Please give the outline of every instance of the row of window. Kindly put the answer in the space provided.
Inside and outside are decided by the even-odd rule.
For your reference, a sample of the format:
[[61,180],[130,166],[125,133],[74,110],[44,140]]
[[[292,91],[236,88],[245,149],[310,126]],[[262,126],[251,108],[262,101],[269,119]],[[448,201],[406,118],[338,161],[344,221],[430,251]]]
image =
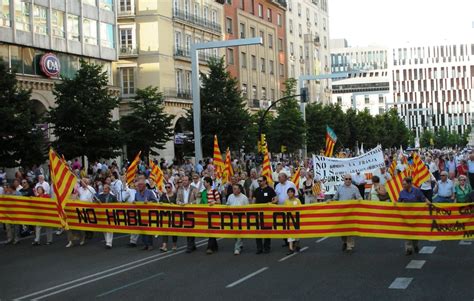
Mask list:
[[[227,48],[227,52],[226,56],[227,58],[227,62],[230,66],[235,64],[234,57],[234,48]],[[240,67],[245,69],[248,65],[248,60],[246,52],[240,52]],[[267,72],[267,62],[265,58],[259,58],[259,68],[260,72],[265,73]],[[257,55],[250,55],[250,66],[252,70],[257,70]],[[275,65],[274,60],[268,60],[268,74],[273,75],[275,71],[274,69]],[[285,72],[284,71],[284,65],[280,64],[279,68],[280,68],[279,72],[280,76],[284,76]]]
[[276,98],[275,89],[270,89],[270,95],[267,95],[267,88],[265,87],[261,87],[260,92],[260,96],[259,98],[257,86],[256,85],[252,85],[251,90],[252,88],[250,98],[249,95],[248,86],[246,83],[242,83],[241,88],[242,96],[245,98],[253,99],[270,100],[275,100]]
[[[298,3],[297,4],[297,13],[298,17],[302,17],[302,7],[301,3]],[[306,20],[309,22],[311,22],[310,12],[310,8],[308,7],[306,7]],[[318,20],[318,12],[316,11],[314,11],[314,18],[313,20],[315,25],[317,26]],[[294,1],[290,0],[288,2],[288,8],[289,12],[292,12],[293,10],[293,2]],[[323,29],[326,30],[326,18],[323,18]],[[327,0],[324,0],[322,1],[326,4],[323,4],[327,6],[326,1]],[[323,10],[327,12],[327,9],[323,9]],[[297,1],[299,2],[299,0],[295,0]],[[313,0],[313,4],[314,2],[314,0]]]
[[[65,29],[67,29],[67,40],[82,41],[87,44],[98,45],[98,32],[100,32],[100,45],[110,48],[114,48],[114,25],[85,18],[81,19],[78,15],[68,14],[59,10],[52,9],[50,13],[50,9],[47,7],[29,3],[21,0],[14,0],[15,21],[16,29],[23,31],[46,35],[50,35],[57,38],[66,38]],[[9,1],[2,0],[0,26],[10,27],[11,23]],[[82,21],[82,39],[80,31],[80,21]],[[50,21],[48,24],[48,17],[50,15]],[[31,18],[33,23],[31,25]]]
[[[211,20],[211,22],[215,24],[220,23],[218,20],[218,11],[206,5],[201,5],[199,1],[195,1],[191,7],[192,0],[173,0],[173,12],[182,12],[185,17],[190,17],[201,18],[201,16],[203,20]],[[124,1],[133,1],[131,0],[121,0]]]

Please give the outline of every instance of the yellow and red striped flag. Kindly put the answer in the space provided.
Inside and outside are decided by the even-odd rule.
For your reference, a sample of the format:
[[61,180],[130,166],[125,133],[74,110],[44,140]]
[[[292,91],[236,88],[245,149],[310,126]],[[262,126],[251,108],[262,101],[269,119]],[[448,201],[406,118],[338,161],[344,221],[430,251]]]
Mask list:
[[396,175],[396,176],[386,182],[385,186],[386,190],[388,193],[392,202],[397,202],[401,191],[403,189],[402,184],[403,179],[407,177],[409,175],[408,174],[407,170],[404,170]]
[[215,175],[217,179],[221,179],[224,169],[224,164],[219,146],[218,142],[217,135],[214,136],[213,156],[213,162],[215,169]]
[[128,185],[131,185],[133,182],[137,173],[138,165],[140,161],[141,151],[140,151],[131,163],[126,172],[126,181]]
[[429,170],[425,164],[423,162],[417,153],[415,153],[417,152],[413,153],[413,185],[420,187],[423,183],[427,181],[431,178]]
[[267,147],[265,146],[262,147],[263,155],[263,165],[261,175],[267,178],[267,181],[268,185],[273,186],[274,183],[272,177],[272,173],[269,156]]
[[321,182],[319,181],[314,183],[312,189],[313,195],[318,196],[322,191]]
[[396,166],[397,168],[397,162],[396,157],[394,157],[392,162],[390,166],[388,172],[389,170],[389,174],[393,177],[395,176]]
[[300,168],[302,167],[298,167],[298,168],[291,179],[291,183],[292,181],[295,185],[297,189],[299,189],[300,177]]
[[66,205],[67,201],[71,194],[73,189],[77,183],[77,179],[76,177],[69,168],[63,159],[57,155],[57,153],[52,149],[50,149],[49,154],[51,177],[54,194],[56,198],[56,204],[58,215],[60,219],[62,225],[67,231],[68,226],[64,209]]
[[327,125],[326,142],[326,146],[324,156],[328,157],[332,157],[333,155],[334,149],[337,139],[337,137],[334,131],[328,126]]
[[163,190],[164,192],[164,175],[160,167],[151,160],[149,160],[150,169],[151,169],[149,178],[155,183],[158,190],[162,192]]
[[231,179],[231,178],[234,174],[231,162],[231,157],[229,148],[227,148],[226,152],[226,156],[223,174],[222,182],[223,184],[228,183],[230,183]]

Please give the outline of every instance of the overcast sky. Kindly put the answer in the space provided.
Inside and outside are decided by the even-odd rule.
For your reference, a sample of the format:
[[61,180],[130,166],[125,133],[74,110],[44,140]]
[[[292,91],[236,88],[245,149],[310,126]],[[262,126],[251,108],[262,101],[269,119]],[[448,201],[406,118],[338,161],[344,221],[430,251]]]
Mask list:
[[329,0],[330,38],[346,38],[350,46],[365,46],[369,45],[396,46],[410,44],[420,44],[444,42],[474,42],[474,0]]

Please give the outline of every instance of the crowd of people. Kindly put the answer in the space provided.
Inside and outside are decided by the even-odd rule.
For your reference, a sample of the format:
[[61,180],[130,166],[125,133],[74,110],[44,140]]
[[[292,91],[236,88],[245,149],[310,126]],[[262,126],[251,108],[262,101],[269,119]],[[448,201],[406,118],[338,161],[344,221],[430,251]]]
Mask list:
[[[402,159],[403,153],[390,151],[385,152],[385,167],[365,173],[348,174],[343,177],[343,182],[332,195],[325,192],[323,179],[316,178],[310,158],[302,161],[281,160],[272,162],[273,172],[271,179],[262,176],[259,166],[254,159],[247,157],[232,162],[234,174],[229,183],[223,184],[220,179],[216,179],[216,171],[211,159],[194,164],[188,159],[182,164],[169,164],[164,160],[156,161],[164,172],[164,188],[161,192],[150,178],[150,167],[142,160],[138,166],[138,173],[132,185],[127,185],[124,179],[127,163],[122,168],[115,162],[95,162],[86,170],[78,159],[67,163],[80,180],[74,190],[71,198],[87,202],[110,203],[118,202],[139,203],[204,204],[211,206],[218,204],[225,204],[231,206],[272,203],[277,205],[290,206],[320,202],[348,200],[358,200],[391,201],[384,184],[397,173],[404,170],[411,161],[410,153],[404,153],[406,160]],[[452,151],[420,151],[420,156],[430,172],[430,179],[417,188],[412,185],[412,180],[409,176],[403,180],[403,189],[400,193],[399,202],[468,203],[474,202],[474,153],[467,151],[450,150]],[[10,195],[33,196],[45,198],[53,197],[47,168],[35,166],[27,171],[19,169],[12,179],[8,179],[4,171],[0,170],[0,194]],[[34,235],[33,246],[41,245],[41,232],[45,231],[47,245],[52,243],[55,229],[57,235],[63,235],[64,230],[47,228],[4,224],[7,237],[7,244],[17,244],[22,236]],[[134,248],[141,244],[143,250],[153,250],[157,240],[162,240],[158,250],[165,252],[177,250],[178,237],[172,235],[170,244],[170,237],[166,236],[141,235],[131,234],[128,246]],[[67,238],[67,249],[77,244],[84,245],[94,233],[82,231],[65,231]],[[271,239],[256,239],[256,254],[269,253],[271,249]],[[287,238],[284,243],[289,255],[300,250],[299,239]],[[355,246],[355,237],[342,237],[342,251],[352,253]],[[405,243],[405,254],[410,255],[419,251],[417,241],[410,240]],[[211,254],[218,251],[217,239],[209,238],[206,253]],[[186,237],[186,252],[190,253],[196,250],[195,237]],[[237,238],[234,245],[234,255],[240,255],[243,249],[244,239]],[[113,233],[104,233],[105,247],[111,250],[113,242]],[[290,180],[298,168],[300,174],[298,187]],[[388,171],[394,160],[398,163],[393,174]],[[345,156],[350,157],[351,153],[346,151]]]

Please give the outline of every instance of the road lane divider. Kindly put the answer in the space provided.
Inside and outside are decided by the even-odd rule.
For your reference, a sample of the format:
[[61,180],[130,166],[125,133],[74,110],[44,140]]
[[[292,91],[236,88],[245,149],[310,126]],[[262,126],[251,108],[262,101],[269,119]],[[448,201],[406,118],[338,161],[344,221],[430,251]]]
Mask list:
[[243,282],[265,271],[269,268],[268,267],[264,267],[240,279],[226,286],[226,288],[230,288],[234,287]]

